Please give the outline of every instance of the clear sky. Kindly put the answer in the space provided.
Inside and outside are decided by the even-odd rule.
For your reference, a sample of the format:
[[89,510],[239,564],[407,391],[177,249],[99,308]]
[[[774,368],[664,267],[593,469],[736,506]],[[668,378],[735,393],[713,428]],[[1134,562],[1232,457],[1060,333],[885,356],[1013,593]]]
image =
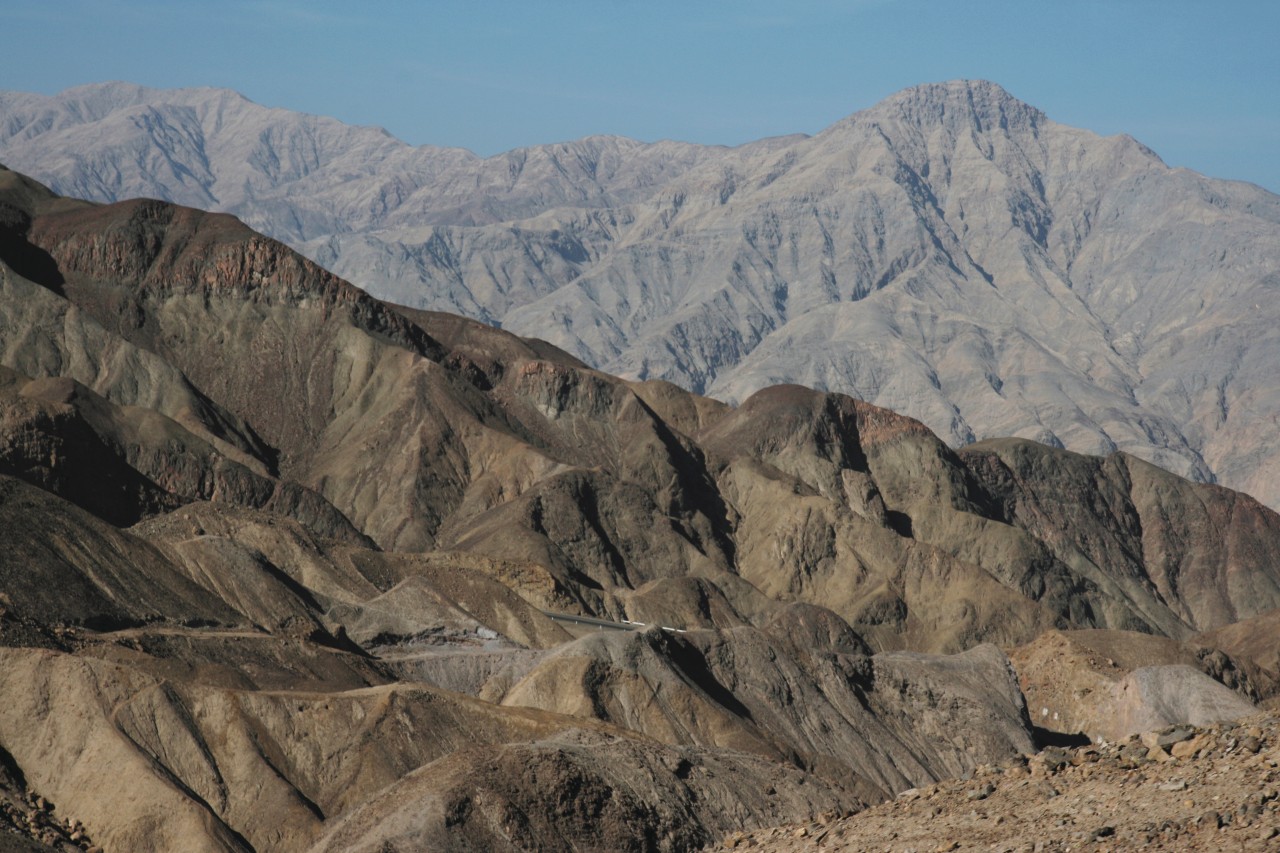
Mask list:
[[158,87],[207,85],[233,88],[260,103],[382,126],[407,142],[467,147],[485,156],[516,147],[602,133],[726,144],[793,132],[812,133],[909,85],[958,78],[992,79],[1058,121],[1105,133],[1129,132],[1172,164],[1280,189],[1280,0],[584,0],[369,0],[269,0],[265,2],[173,0],[4,0],[0,88],[49,93],[86,82],[125,80]]

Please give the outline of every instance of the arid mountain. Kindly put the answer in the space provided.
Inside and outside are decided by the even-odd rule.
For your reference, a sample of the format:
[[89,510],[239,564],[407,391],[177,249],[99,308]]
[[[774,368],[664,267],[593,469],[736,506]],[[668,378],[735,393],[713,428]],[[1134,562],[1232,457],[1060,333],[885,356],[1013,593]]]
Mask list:
[[1184,480],[1124,454],[1092,459],[1019,439],[978,443],[956,455],[918,422],[847,397],[788,386],[765,389],[734,409],[660,382],[628,382],[592,370],[559,351],[458,317],[393,308],[227,217],[141,200],[101,206],[63,200],[13,172],[3,172],[12,221],[9,253],[33,265],[27,277],[7,267],[0,316],[9,417],[8,471],[75,501],[77,458],[92,458],[131,500],[113,502],[117,524],[197,499],[284,512],[320,535],[397,550],[457,551],[531,569],[517,573],[543,606],[617,618],[640,613],[700,626],[760,623],[784,600],[810,600],[838,611],[876,647],[957,651],[984,640],[1021,643],[1051,625],[1144,630],[1180,639],[1280,607],[1280,570],[1272,563],[1280,517],[1245,495]]
[[1130,137],[1103,137],[1061,125],[989,82],[954,82],[910,88],[811,137],[788,137],[728,148],[598,137],[524,149],[485,159],[457,149],[407,146],[378,130],[259,106],[223,89],[151,90],[125,84],[86,85],[52,97],[0,93],[0,158],[68,194],[104,201],[149,196],[231,212],[385,300],[467,315],[548,340],[590,365],[627,377],[664,380],[735,403],[768,384],[791,383],[841,392],[918,418],[954,447],[988,437],[1021,436],[1095,455],[1121,450],[1194,479],[1216,481],[1280,507],[1280,460],[1273,449],[1280,399],[1277,283],[1280,269],[1280,198],[1251,185],[1219,181],[1167,166]]
[[[785,385],[762,390],[734,408],[663,382],[612,378],[554,347],[456,316],[389,306],[230,217],[143,199],[103,205],[65,199],[15,172],[0,173],[0,686],[0,823],[51,849],[330,850],[692,849],[734,832],[845,814],[898,793],[1034,751],[1036,732],[1004,648],[1033,641],[1047,629],[1117,628],[1212,646],[1205,634],[1280,608],[1280,516],[1245,495],[1188,481],[1124,454],[1095,459],[1015,438],[952,451],[920,422],[845,396]],[[1253,671],[1225,651],[1213,677]]]

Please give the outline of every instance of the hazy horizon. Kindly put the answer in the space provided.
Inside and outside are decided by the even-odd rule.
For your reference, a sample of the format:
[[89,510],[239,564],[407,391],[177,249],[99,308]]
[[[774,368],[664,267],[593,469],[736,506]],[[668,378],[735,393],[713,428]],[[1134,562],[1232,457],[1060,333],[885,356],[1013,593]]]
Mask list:
[[729,145],[791,133],[813,133],[906,87],[952,79],[989,79],[1061,122],[1105,134],[1128,133],[1171,164],[1280,191],[1280,59],[1268,42],[1280,26],[1280,5],[1249,1],[1214,7],[1191,0],[1093,0],[1049,8],[1003,0],[974,5],[925,0],[802,0],[788,4],[750,0],[701,3],[559,0],[535,6],[499,0],[468,4],[387,2],[365,12],[329,0],[168,4],[150,0],[76,1],[10,11],[11,48],[1,88],[51,94],[79,85],[118,79],[159,88],[210,86],[234,89],[257,103],[383,127],[407,143],[462,147],[485,157],[515,148],[600,134]]

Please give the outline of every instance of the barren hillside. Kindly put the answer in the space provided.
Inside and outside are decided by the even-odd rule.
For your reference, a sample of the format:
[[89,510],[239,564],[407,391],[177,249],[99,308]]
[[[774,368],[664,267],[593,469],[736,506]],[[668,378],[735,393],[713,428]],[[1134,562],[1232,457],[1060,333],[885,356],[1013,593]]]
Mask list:
[[[0,681],[0,837],[38,849],[339,850],[693,849],[732,834],[854,812],[898,794],[1011,761],[1091,724],[1066,717],[1085,687],[1133,684],[1116,702],[1138,720],[1169,709],[1168,692],[1218,697],[1201,724],[1246,713],[1275,694],[1273,647],[1240,639],[1237,622],[1268,630],[1280,601],[1280,516],[1246,495],[1186,480],[1122,453],[1093,458],[1015,438],[952,451],[921,422],[843,395],[777,385],[731,407],[663,382],[610,377],[543,341],[520,338],[469,319],[387,305],[231,217],[144,199],[104,205],[62,198],[24,175],[0,169]],[[1102,667],[1095,650],[1116,641],[1133,652]],[[1072,657],[1057,656],[1053,630],[1072,632]],[[1178,679],[1151,676],[1149,664],[1177,669]]]

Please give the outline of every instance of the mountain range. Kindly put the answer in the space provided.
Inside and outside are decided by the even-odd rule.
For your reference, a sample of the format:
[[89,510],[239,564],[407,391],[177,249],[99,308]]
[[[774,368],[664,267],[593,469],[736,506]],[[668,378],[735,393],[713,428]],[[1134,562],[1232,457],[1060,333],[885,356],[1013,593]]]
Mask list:
[[733,404],[770,385],[792,383],[843,393],[921,420],[953,447],[1005,435],[1102,456],[1118,450],[1199,481],[1218,482],[1280,506],[1280,461],[1274,440],[1280,408],[1280,301],[1280,198],[1253,185],[1216,180],[1169,166],[1129,136],[1106,137],[1058,124],[990,82],[960,81],[907,89],[814,135],[773,138],[733,148],[599,136],[481,158],[463,150],[407,145],[381,130],[260,106],[224,89],[153,90],[121,83],[87,85],[52,96],[0,92],[0,159],[66,194],[105,202],[143,196],[229,212],[382,299],[414,308],[460,313],[554,345],[583,363],[633,380],[661,379]]
[[989,439],[955,451],[919,421],[838,393],[779,384],[731,406],[664,381],[611,377],[552,345],[462,317],[382,302],[233,217],[144,198],[103,205],[60,196],[23,174],[0,168],[0,759],[0,832],[29,839],[32,849],[337,850],[694,849],[736,832],[844,816],[905,791],[1013,761],[1060,736],[1117,737],[1175,722],[1235,719],[1277,699],[1273,633],[1280,601],[1280,516],[1249,495],[1185,479],[1123,452],[1093,458],[1020,438]]

